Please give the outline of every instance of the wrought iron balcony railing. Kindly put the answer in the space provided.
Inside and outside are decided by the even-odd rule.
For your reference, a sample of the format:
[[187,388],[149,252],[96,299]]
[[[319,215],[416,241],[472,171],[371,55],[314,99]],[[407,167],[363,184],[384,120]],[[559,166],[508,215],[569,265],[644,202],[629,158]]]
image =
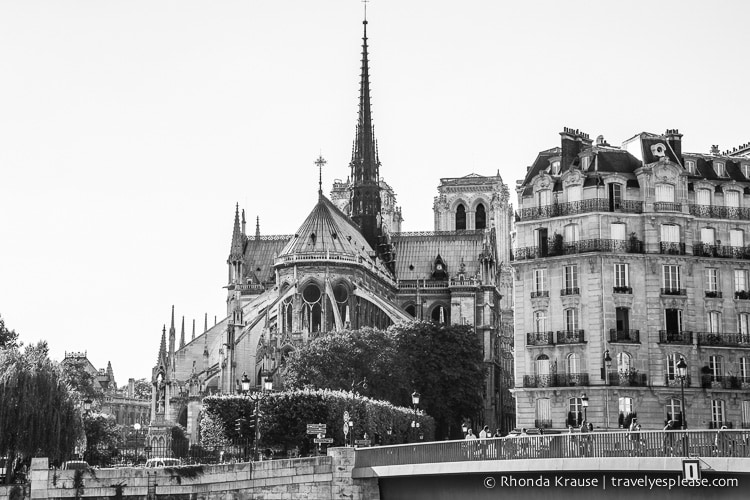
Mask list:
[[720,428],[725,427],[728,429],[732,429],[734,424],[730,421],[712,421],[710,422],[709,423],[709,429],[722,429]]
[[636,386],[640,387],[647,386],[647,374],[634,371],[610,371],[608,379],[611,386]]
[[555,387],[578,386],[589,386],[589,379],[587,373],[569,373],[565,374],[524,375],[524,388]]
[[[665,386],[676,387],[681,387],[681,378],[673,374],[667,374],[665,377]],[[691,377],[688,373],[685,378],[684,383],[684,387],[690,387],[691,383]]]
[[722,298],[722,292],[721,292],[714,290],[705,290],[704,293],[706,298]]
[[536,298],[549,297],[549,291],[534,291],[530,293],[530,297],[532,298]]
[[734,298],[737,300],[750,300],[750,291],[743,290],[739,290],[734,292]]
[[578,287],[572,287],[570,288],[565,288],[560,290],[560,295],[563,296],[576,295],[580,295],[580,291]]
[[654,202],[653,207],[654,207],[654,211],[659,212],[682,212],[682,204],[674,202]]
[[669,295],[686,296],[687,292],[687,290],[686,289],[674,288],[661,288],[660,291],[661,295]]
[[554,345],[554,336],[552,331],[548,331],[544,332],[527,332],[527,346],[535,346]]
[[557,331],[557,344],[566,344],[585,343],[584,334],[584,330],[579,329],[577,330],[573,330]]
[[639,334],[639,330],[637,329],[620,330],[614,329],[610,329],[610,342],[615,343],[640,343]]
[[681,344],[687,345],[692,344],[692,331],[682,331],[664,330],[660,330],[659,333],[660,339],[660,343]]
[[628,294],[632,294],[632,287],[628,286],[616,286],[614,287],[613,288],[613,293]]
[[685,255],[685,243],[669,242],[660,242],[660,254],[679,255]]
[[715,218],[739,220],[750,220],[750,208],[740,207],[734,207],[716,206],[689,204],[689,213],[694,216],[708,218]]
[[708,332],[697,332],[697,340],[699,346],[739,347],[750,348],[750,333],[730,333]]
[[558,203],[534,207],[523,208],[517,213],[518,219],[524,221],[549,218],[561,216],[567,216],[585,213],[602,212],[642,213],[643,205],[642,201],[630,200],[623,200],[610,202],[608,198],[596,198],[572,202]]
[[702,257],[728,258],[733,259],[750,259],[750,246],[732,246],[704,243],[695,243],[693,246],[693,255]]
[[564,255],[592,252],[640,253],[644,253],[643,242],[635,238],[624,240],[600,239],[579,240],[572,242],[565,242],[558,239],[550,238],[547,245],[543,247],[537,246],[523,247],[516,249],[514,256],[514,260],[526,260]]
[[550,419],[535,419],[535,423],[534,424],[536,428],[551,428],[552,426],[552,420]]
[[701,375],[701,387],[704,388],[733,389],[738,390],[743,389],[747,389],[748,385],[746,379],[742,377],[706,374]]

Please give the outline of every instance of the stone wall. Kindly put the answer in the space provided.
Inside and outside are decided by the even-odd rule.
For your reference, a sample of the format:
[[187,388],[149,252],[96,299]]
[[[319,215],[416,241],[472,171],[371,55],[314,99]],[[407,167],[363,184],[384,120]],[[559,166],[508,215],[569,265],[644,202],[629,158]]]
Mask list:
[[[318,499],[322,500],[343,498],[375,500],[380,499],[377,478],[353,479],[354,450],[350,448],[335,448],[328,451],[328,456],[247,463],[241,463],[158,469],[132,468],[94,469],[76,477],[76,471],[49,469],[47,458],[33,458],[29,485],[25,489],[25,498],[38,499],[97,499],[112,498],[135,499],[167,498],[174,500],[250,499]],[[0,487],[0,500],[11,498],[12,487]]]

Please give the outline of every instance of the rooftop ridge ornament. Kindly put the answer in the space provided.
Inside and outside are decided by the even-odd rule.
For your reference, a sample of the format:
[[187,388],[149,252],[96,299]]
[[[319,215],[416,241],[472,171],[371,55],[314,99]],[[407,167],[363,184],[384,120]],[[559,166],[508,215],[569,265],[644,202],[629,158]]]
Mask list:
[[322,157],[322,153],[321,153],[314,163],[319,169],[319,196],[322,196],[322,167],[327,164],[327,161]]

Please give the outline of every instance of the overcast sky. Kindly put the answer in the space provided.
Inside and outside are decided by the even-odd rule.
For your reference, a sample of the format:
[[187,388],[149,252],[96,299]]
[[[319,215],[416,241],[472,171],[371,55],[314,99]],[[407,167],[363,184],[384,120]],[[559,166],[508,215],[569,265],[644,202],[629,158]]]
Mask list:
[[[327,193],[333,180],[347,176],[357,112],[363,5],[359,0],[170,0],[1,0],[0,13],[0,314],[26,343],[46,339],[56,360],[67,351],[85,351],[97,369],[111,361],[119,386],[131,378],[149,377],[157,356],[162,327],[175,304],[178,324],[184,314],[189,340],[194,317],[202,333],[204,313],[221,318],[225,311],[227,268],[235,203],[246,209],[250,232],[258,215],[262,234],[293,234],[316,202],[318,172],[313,162],[321,151],[328,162],[322,174]],[[383,175],[397,193],[407,231],[432,229],[432,201],[440,178],[499,172],[512,191],[540,150],[556,146],[563,126],[577,128],[616,144],[643,130],[658,133],[676,127],[684,134],[683,151],[707,152],[713,143],[725,150],[750,140],[747,50],[750,45],[750,3],[742,1],[626,1],[374,0],[368,4],[372,104]]]

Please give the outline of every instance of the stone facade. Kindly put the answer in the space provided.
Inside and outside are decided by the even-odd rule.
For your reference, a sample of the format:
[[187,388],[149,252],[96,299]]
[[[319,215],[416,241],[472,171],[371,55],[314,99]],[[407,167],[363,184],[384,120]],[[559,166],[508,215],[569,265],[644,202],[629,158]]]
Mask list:
[[[750,426],[750,296],[747,275],[750,270],[747,235],[750,230],[750,160],[746,152],[698,154],[682,153],[680,133],[672,129],[661,135],[641,133],[615,148],[599,137],[595,143],[579,130],[565,129],[561,134],[561,147],[541,152],[517,188],[519,203],[514,254],[516,386],[518,426],[564,428],[586,418],[598,428],[619,428],[636,415],[644,429],[662,428],[669,418],[681,423],[684,415],[691,429]],[[687,364],[684,413],[678,367],[682,357]]]

